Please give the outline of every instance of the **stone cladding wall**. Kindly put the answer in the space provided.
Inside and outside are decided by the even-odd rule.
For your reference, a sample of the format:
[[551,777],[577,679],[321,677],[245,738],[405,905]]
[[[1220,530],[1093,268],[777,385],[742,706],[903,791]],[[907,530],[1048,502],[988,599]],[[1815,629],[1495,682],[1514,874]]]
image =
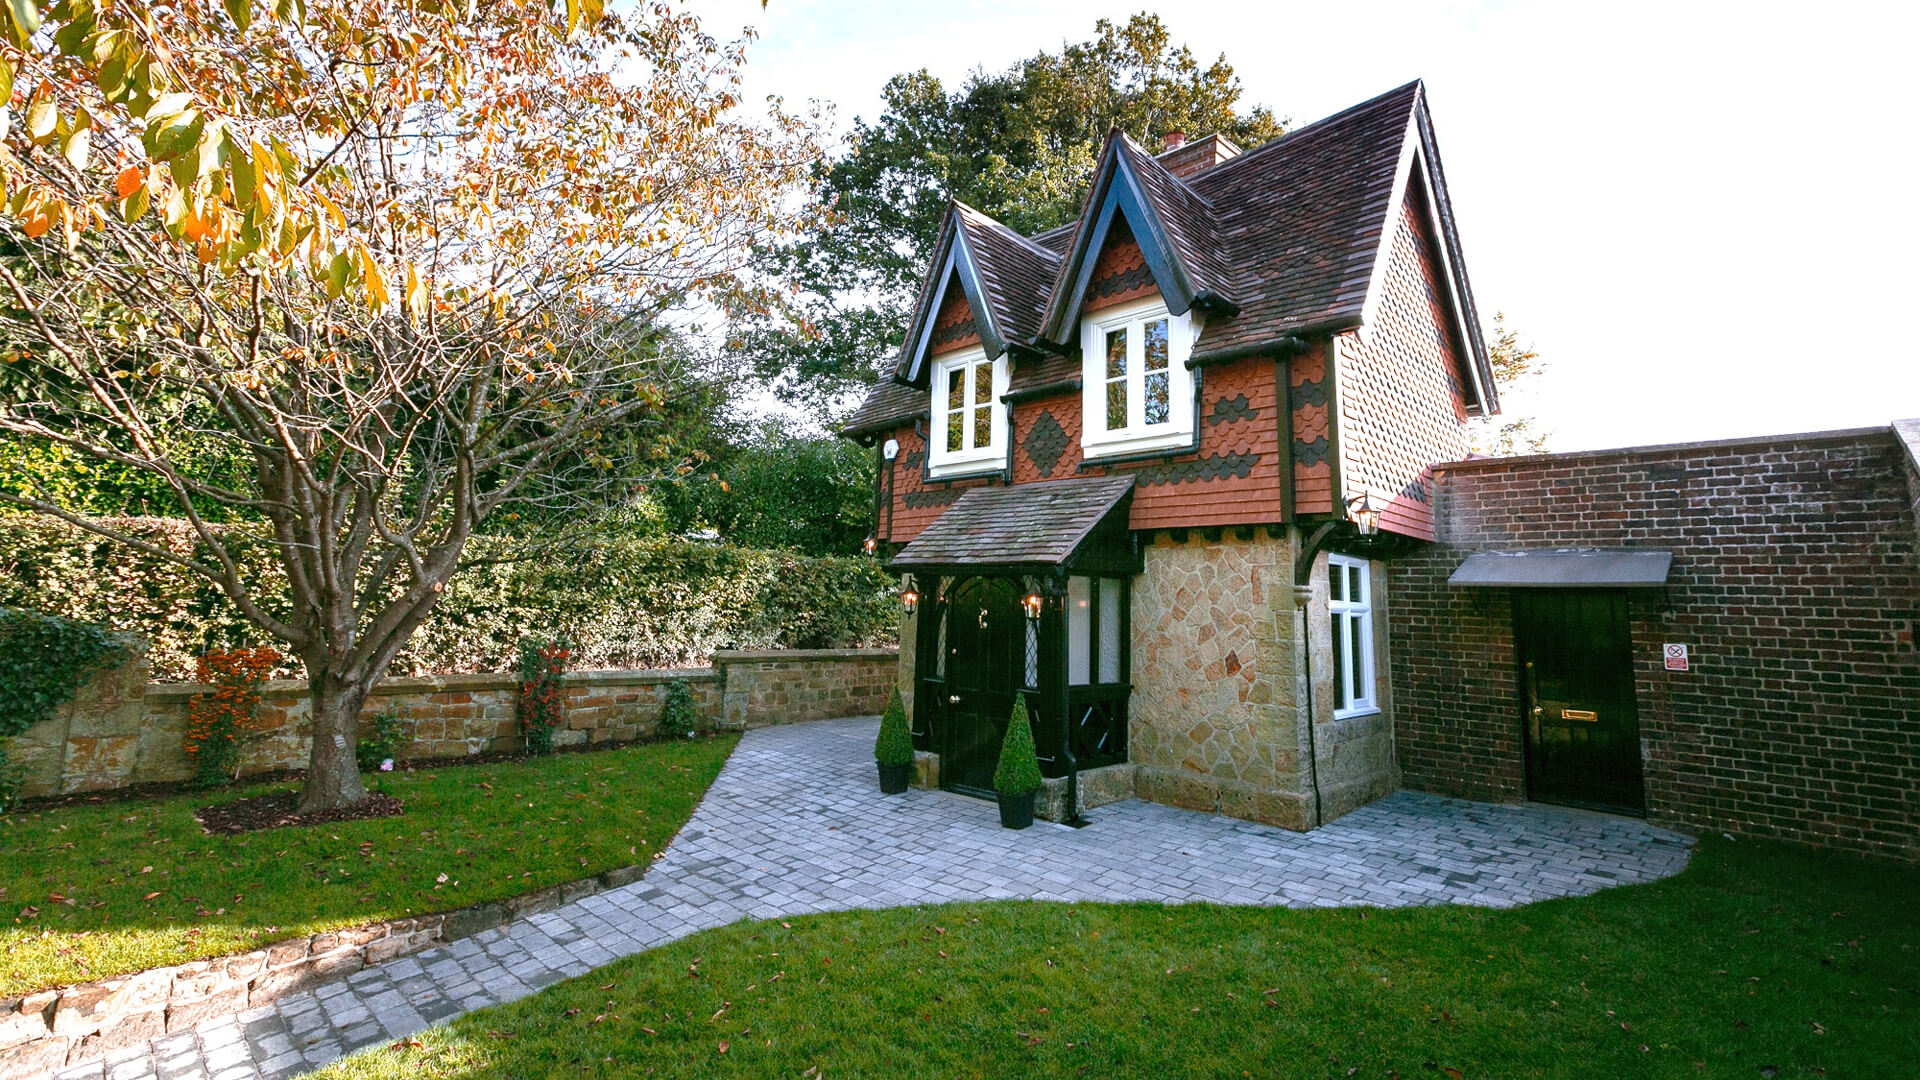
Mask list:
[[1133,694],[1129,707],[1129,757],[1138,767],[1134,786],[1143,799],[1294,828],[1309,828],[1310,806],[1301,794],[1301,728],[1297,694],[1292,566],[1294,548],[1288,537],[1271,538],[1265,530],[1229,530],[1213,541],[1191,533],[1183,544],[1162,532],[1145,551],[1145,571],[1132,582]]
[[[1472,551],[1577,548],[1671,549],[1675,559],[1666,589],[1631,589],[1630,620],[1648,816],[1671,827],[1780,839],[1920,862],[1920,583],[1911,463],[1893,432],[1884,429],[1466,462],[1441,467],[1436,519],[1440,542],[1392,564],[1393,688],[1403,707],[1396,726],[1399,762],[1409,788],[1484,800],[1518,800],[1526,793],[1508,589],[1451,589],[1447,576]],[[1690,671],[1665,671],[1662,646],[1670,641],[1689,645]]]

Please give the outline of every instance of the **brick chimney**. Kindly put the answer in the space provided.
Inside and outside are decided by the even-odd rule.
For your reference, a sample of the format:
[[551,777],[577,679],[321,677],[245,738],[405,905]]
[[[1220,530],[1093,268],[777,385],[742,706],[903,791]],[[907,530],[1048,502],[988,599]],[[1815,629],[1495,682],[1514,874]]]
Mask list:
[[1182,132],[1170,132],[1166,137],[1166,147],[1155,159],[1176,177],[1186,178],[1213,167],[1239,154],[1241,150],[1229,140],[1217,134],[1189,143]]

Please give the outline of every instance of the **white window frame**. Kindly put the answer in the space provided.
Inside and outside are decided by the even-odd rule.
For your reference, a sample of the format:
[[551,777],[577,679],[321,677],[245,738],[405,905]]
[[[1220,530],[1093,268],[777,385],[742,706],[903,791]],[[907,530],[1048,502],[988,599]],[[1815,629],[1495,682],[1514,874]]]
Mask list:
[[[1352,682],[1364,690],[1364,694],[1356,692],[1353,684],[1345,688],[1349,703],[1343,708],[1337,706],[1342,688],[1336,685],[1334,719],[1341,719],[1378,713],[1373,614],[1370,563],[1364,559],[1330,553],[1327,557],[1329,569],[1328,599],[1335,679],[1339,678],[1342,665],[1337,661],[1352,639],[1352,624],[1359,623],[1360,656],[1348,658],[1346,668]],[[1346,571],[1357,568],[1359,572],[1359,597],[1336,598],[1331,581],[1333,568],[1340,568],[1343,583],[1350,578]]]
[[934,359],[931,365],[928,449],[928,474],[934,477],[981,471],[1005,461],[1007,442],[1007,408],[1001,399],[1008,389],[1008,369],[1005,355],[992,360],[990,431],[990,442],[984,447],[965,445],[973,439],[972,414],[977,405],[975,380],[970,371],[966,380],[962,411],[966,419],[962,450],[956,452],[947,450],[947,426],[951,417],[946,390],[949,373],[958,368],[972,368],[987,361],[984,347],[956,351]]
[[[1198,326],[1191,314],[1171,315],[1159,297],[1096,312],[1082,319],[1083,393],[1082,447],[1088,458],[1188,446],[1194,442],[1196,414],[1193,372],[1187,367]],[[1162,317],[1168,320],[1169,373],[1169,416],[1164,424],[1144,424],[1144,324]],[[1108,331],[1123,328],[1128,330],[1128,424],[1120,429],[1107,430],[1105,340]]]

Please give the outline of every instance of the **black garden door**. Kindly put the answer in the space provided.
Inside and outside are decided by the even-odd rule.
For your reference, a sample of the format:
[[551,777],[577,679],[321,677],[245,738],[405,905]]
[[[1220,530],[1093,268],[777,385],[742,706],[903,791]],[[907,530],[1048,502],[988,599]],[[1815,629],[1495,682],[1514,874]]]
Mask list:
[[1518,589],[1514,591],[1514,626],[1520,673],[1528,797],[1540,801],[1639,814],[1644,806],[1627,595],[1617,590]]
[[948,602],[946,743],[941,759],[942,787],[970,794],[993,797],[993,774],[1024,669],[1024,617],[1020,604],[1021,591],[1017,580],[1002,578],[979,578],[962,583],[951,593]]

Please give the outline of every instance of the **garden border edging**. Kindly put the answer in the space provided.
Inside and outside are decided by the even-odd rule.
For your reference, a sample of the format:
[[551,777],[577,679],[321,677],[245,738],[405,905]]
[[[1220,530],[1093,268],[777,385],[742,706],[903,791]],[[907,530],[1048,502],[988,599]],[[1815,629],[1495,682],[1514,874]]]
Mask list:
[[239,954],[194,961],[0,1000],[0,1080],[14,1080],[97,1060],[116,1050],[189,1029],[206,1020],[265,1005],[278,998],[438,944],[457,940],[641,879],[650,864],[624,866],[505,899],[481,902],[451,911],[368,924],[277,942]]

